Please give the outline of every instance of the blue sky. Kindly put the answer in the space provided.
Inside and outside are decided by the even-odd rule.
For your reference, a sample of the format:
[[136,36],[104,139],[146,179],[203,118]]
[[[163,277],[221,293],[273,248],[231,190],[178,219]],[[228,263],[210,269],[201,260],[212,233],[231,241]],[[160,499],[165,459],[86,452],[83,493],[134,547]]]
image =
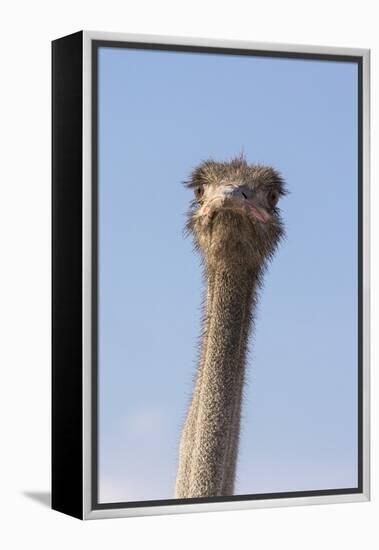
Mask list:
[[245,395],[236,494],[340,488],[357,485],[357,135],[357,67],[351,63],[100,48],[99,57],[99,495],[102,502],[173,498],[179,439],[191,394],[196,364],[196,346],[200,329],[200,306],[202,291],[200,262],[182,231],[191,194],[181,183],[203,159],[227,160],[244,150],[247,160],[272,165],[283,174],[291,193],[280,203],[288,234],[266,276],[257,311],[255,336],[251,343]]

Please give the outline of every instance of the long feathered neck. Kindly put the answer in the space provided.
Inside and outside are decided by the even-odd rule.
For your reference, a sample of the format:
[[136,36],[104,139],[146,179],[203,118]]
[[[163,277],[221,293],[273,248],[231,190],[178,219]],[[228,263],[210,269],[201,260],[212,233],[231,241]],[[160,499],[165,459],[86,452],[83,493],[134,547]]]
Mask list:
[[254,293],[257,283],[257,274],[250,269],[239,264],[220,263],[207,270],[208,286],[205,322],[197,379],[193,398],[184,429],[181,444],[176,490],[176,497],[183,498],[232,494],[235,474],[235,464],[237,456],[238,440],[247,343],[251,319],[251,306],[254,301]]

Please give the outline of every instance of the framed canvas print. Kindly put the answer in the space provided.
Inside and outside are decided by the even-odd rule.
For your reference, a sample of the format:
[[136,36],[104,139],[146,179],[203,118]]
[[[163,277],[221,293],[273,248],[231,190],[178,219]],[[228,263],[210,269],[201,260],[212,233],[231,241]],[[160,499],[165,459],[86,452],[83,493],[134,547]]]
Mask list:
[[98,32],[79,32],[52,42],[53,158],[53,285],[52,508],[81,519],[368,500],[369,492],[369,50],[129,35]]

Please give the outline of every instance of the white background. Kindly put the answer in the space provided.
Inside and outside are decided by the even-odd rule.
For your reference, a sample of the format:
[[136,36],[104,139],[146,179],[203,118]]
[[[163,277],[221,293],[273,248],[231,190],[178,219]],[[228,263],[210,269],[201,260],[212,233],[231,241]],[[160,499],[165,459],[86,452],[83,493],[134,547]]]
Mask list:
[[[377,461],[378,463],[377,408],[378,381],[375,369],[379,353],[374,340],[372,347],[372,502],[363,503],[129,519],[103,520],[84,523],[52,511],[39,500],[46,500],[50,482],[50,123],[50,40],[83,29],[329,45],[372,48],[372,213],[378,210],[378,193],[375,186],[377,172],[378,88],[378,27],[374,1],[362,1],[240,0],[164,0],[50,1],[34,0],[3,4],[1,11],[0,117],[1,145],[0,178],[0,227],[1,275],[0,296],[1,330],[0,346],[2,377],[0,387],[1,452],[0,457],[0,543],[3,548],[101,548],[235,548],[284,549],[377,548],[379,515]],[[378,224],[373,214],[372,281],[378,276],[378,254],[374,249]],[[374,284],[372,290],[372,335],[377,333],[378,292]]]

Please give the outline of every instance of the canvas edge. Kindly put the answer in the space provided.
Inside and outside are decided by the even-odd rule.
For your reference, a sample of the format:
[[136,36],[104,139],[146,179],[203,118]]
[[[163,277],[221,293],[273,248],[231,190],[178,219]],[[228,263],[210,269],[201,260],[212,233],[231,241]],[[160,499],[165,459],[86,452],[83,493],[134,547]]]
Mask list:
[[92,423],[91,414],[92,392],[92,290],[92,169],[92,123],[92,107],[91,88],[92,70],[91,35],[83,30],[83,141],[82,145],[83,151],[83,209],[82,218],[83,222],[82,243],[83,256],[82,261],[82,282],[83,286],[82,293],[83,300],[82,307],[82,313],[83,323],[82,327],[83,357],[82,381],[83,395],[83,461],[82,465],[83,471],[83,519],[89,519],[92,507],[92,463],[91,459]]
[[83,481],[82,476],[82,304],[81,264],[83,255],[80,238],[82,231],[82,31],[51,41],[51,254],[51,414],[51,508],[55,510],[77,518],[82,518]]
[[287,52],[324,55],[339,55],[365,57],[369,50],[365,48],[296,44],[254,41],[223,39],[200,37],[194,37],[172,36],[113,32],[88,30],[83,32],[84,39],[101,41],[106,40],[117,42],[136,42],[154,44],[162,44],[182,46],[203,47],[261,50],[277,52]]
[[84,514],[83,519],[89,520],[117,518],[176,514],[195,513],[230,511],[245,510],[294,506],[317,505],[350,503],[365,502],[369,500],[366,495],[362,493],[356,494],[311,497],[279,498],[275,499],[244,501],[233,501],[209,503],[150,506],[135,508],[121,508],[94,510],[90,510]]
[[[153,35],[92,31],[83,31],[83,233],[82,237],[83,255],[83,410],[83,519],[97,519],[200,512],[241,510],[273,507],[361,502],[370,500],[370,444],[369,440],[370,428],[370,53],[370,49],[276,43]],[[92,202],[91,167],[91,121],[92,117],[91,94],[91,46],[93,40],[107,40],[125,42],[157,43],[161,44],[260,50],[309,54],[353,56],[362,58],[363,118],[363,206],[363,340],[362,344],[363,362],[363,482],[362,493],[320,496],[266,499],[258,500],[152,506],[134,508],[92,509],[91,435],[91,390],[92,386],[91,367],[91,303],[92,299],[91,276],[92,263],[91,250]]]
[[371,274],[370,263],[370,246],[371,242],[370,229],[370,210],[371,206],[370,199],[370,50],[365,50],[362,54],[362,102],[363,106],[362,121],[363,128],[362,137],[362,168],[363,172],[362,211],[363,218],[362,223],[363,239],[362,249],[363,257],[362,268],[363,272],[362,276],[363,310],[362,314],[363,328],[362,355],[363,353],[363,379],[362,383],[363,401],[362,405],[363,409],[363,493],[370,501],[370,403],[371,399],[370,390],[370,335],[371,328],[370,323],[371,319],[370,312],[370,278]]

